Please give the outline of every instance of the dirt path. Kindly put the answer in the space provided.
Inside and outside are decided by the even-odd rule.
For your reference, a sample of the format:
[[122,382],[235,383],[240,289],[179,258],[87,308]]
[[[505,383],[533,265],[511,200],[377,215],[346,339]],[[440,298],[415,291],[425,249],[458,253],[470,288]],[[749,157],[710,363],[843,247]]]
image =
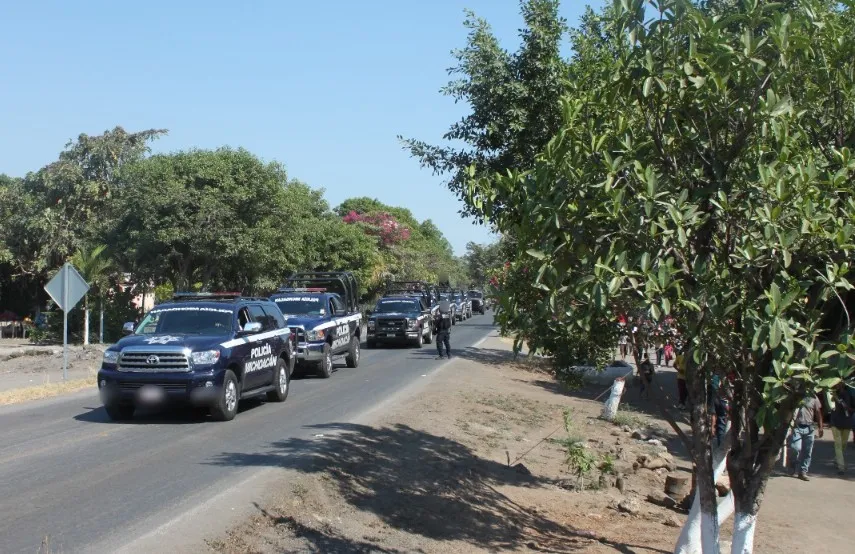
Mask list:
[[[603,387],[567,393],[533,363],[512,361],[508,343],[494,336],[478,348],[467,349],[409,400],[391,407],[365,424],[342,424],[316,428],[313,440],[289,439],[273,445],[264,459],[286,471],[282,485],[256,504],[256,514],[244,523],[207,541],[208,550],[220,553],[272,552],[421,552],[425,553],[514,552],[670,553],[685,515],[648,502],[648,495],[662,492],[667,475],[688,476],[689,465],[650,405],[622,411],[623,428],[598,420],[602,402],[593,400]],[[810,484],[784,477],[771,480],[757,538],[758,552],[849,551],[854,537],[844,520],[854,514],[852,483],[818,475]],[[582,491],[568,464],[569,445],[582,443],[581,452],[593,460]],[[667,447],[630,437],[635,428],[660,437],[674,455],[665,452]],[[662,467],[652,470],[638,467],[639,456]],[[630,389],[625,397],[630,404],[637,400],[638,392]],[[823,443],[818,447],[815,468],[822,464]],[[792,517],[796,508],[801,520],[796,524]]]

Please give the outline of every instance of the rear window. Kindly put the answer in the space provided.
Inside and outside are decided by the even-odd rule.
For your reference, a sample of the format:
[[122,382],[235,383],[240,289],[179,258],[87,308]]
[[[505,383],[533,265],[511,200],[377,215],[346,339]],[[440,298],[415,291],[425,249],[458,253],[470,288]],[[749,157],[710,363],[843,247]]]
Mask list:
[[481,292],[477,291],[469,291],[468,294],[470,297],[475,298],[482,298],[483,296],[483,294]]

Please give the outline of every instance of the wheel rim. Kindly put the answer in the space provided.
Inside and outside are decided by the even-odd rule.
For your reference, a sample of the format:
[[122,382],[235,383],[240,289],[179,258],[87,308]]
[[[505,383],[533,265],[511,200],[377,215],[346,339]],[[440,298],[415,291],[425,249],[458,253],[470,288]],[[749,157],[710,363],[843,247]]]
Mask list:
[[237,401],[236,385],[233,380],[229,380],[226,386],[225,395],[226,408],[230,412],[234,411],[236,407]]
[[324,362],[325,366],[325,370],[330,373],[332,366],[332,362],[331,353],[328,353],[325,357]]
[[357,362],[359,361],[360,353],[360,347],[358,343],[355,344],[354,355],[354,361]]
[[288,384],[286,367],[281,367],[279,374],[279,388],[281,393],[284,394],[287,392]]

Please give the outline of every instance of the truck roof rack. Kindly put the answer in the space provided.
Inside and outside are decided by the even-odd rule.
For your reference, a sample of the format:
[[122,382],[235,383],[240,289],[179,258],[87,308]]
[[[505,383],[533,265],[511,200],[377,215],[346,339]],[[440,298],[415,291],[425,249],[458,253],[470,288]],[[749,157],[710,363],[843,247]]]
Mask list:
[[280,287],[276,292],[326,292],[329,290],[324,287]]
[[358,281],[352,272],[340,271],[310,271],[293,273],[278,291],[285,292],[281,289],[314,288],[324,288],[324,292],[334,292],[339,294],[344,300],[348,310],[353,312],[358,311]]

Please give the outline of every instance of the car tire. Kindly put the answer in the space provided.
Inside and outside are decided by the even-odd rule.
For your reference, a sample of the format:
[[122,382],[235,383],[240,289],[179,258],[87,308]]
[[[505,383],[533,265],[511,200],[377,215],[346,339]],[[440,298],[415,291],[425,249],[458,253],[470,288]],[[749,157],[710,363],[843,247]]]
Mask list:
[[124,421],[132,419],[135,411],[135,406],[131,404],[106,404],[104,407],[109,418],[114,421]]
[[332,349],[328,343],[324,345],[323,352],[323,358],[317,365],[317,372],[319,376],[326,379],[331,377],[333,366]]
[[277,362],[273,385],[275,388],[267,393],[267,400],[271,402],[284,402],[287,398],[290,388],[290,370],[289,365],[284,359],[279,358]]
[[352,337],[349,352],[346,358],[346,363],[348,368],[357,368],[359,364],[360,358],[360,342],[357,336]]
[[426,337],[425,338],[425,343],[428,344],[432,344],[434,335],[433,331],[433,327],[429,324],[428,327],[428,333]]
[[421,330],[420,329],[417,337],[413,343],[414,347],[419,349],[423,347],[424,342],[424,338],[422,332],[421,334]]
[[222,390],[215,405],[210,408],[211,416],[218,421],[230,421],[236,416],[240,397],[240,388],[237,378],[232,370],[226,370],[224,376]]
[[451,316],[451,325],[454,326],[456,325],[457,319],[456,313],[452,313]]

